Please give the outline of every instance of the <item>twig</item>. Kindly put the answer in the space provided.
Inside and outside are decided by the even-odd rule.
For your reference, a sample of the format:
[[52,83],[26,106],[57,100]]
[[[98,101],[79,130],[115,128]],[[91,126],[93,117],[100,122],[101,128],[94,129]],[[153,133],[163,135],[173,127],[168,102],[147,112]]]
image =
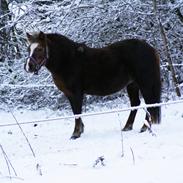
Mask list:
[[130,148],[132,155],[133,161],[133,165],[135,165],[135,158],[134,153],[132,148],[130,146]]
[[62,165],[67,166],[77,166],[79,164],[73,163],[65,163]]
[[101,156],[96,159],[94,164],[93,167],[96,167],[99,163],[103,166],[105,166],[104,160],[104,156]]
[[7,179],[7,178],[12,180],[13,179],[24,181],[24,179],[20,177],[14,176],[1,176],[0,179],[4,179],[3,178]]
[[13,166],[6,153],[3,148],[1,144],[0,143],[0,148],[3,154],[4,158],[5,159],[8,170],[10,180],[12,177],[11,172],[11,168],[13,171],[15,176],[17,176],[17,174],[14,167]]
[[[35,159],[36,160],[36,155],[28,139],[21,126],[15,116],[12,111],[9,107],[8,105],[9,110],[15,121],[20,130],[25,138],[29,147],[31,151],[33,156]],[[41,167],[39,163],[37,163],[37,160],[36,163],[36,170],[40,173],[38,174],[42,176],[42,174]]]
[[122,125],[121,125],[119,113],[118,114],[118,119],[120,126],[120,127],[121,141],[120,139],[121,143],[121,157],[124,157],[124,143],[123,136]]
[[13,117],[16,122],[16,123],[21,131],[26,140],[28,145],[29,145],[31,151],[34,157],[36,157],[35,153],[28,139],[21,126],[15,116],[11,110],[10,109],[10,113],[11,113]]
[[36,168],[40,176],[44,175],[42,173],[41,167],[39,163],[37,163],[36,166]]

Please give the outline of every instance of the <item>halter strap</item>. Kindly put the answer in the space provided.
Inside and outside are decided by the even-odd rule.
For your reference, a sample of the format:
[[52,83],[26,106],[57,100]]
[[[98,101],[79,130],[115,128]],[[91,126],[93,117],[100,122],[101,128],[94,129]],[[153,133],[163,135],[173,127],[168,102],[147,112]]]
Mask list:
[[31,61],[34,65],[36,69],[34,73],[34,74],[38,74],[38,72],[43,65],[46,65],[47,61],[49,57],[48,52],[47,37],[45,34],[45,58],[40,62],[42,63],[38,63],[34,57],[32,56],[27,57],[30,59],[30,63]]
[[37,74],[38,74],[38,72],[42,66],[46,64],[47,62],[47,58],[45,58],[40,62],[42,63],[37,63],[36,59],[33,57],[31,56],[27,57],[31,60],[29,61],[32,62],[35,66],[36,69],[34,73]]

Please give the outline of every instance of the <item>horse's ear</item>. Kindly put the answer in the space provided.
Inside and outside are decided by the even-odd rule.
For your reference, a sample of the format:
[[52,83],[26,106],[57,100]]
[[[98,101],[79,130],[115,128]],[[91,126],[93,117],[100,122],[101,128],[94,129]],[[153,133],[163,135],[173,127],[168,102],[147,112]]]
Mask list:
[[30,34],[26,32],[26,35],[29,42],[31,42],[31,41],[33,38],[34,37]]
[[39,39],[42,40],[46,39],[45,38],[45,36],[44,32],[40,31],[39,35]]

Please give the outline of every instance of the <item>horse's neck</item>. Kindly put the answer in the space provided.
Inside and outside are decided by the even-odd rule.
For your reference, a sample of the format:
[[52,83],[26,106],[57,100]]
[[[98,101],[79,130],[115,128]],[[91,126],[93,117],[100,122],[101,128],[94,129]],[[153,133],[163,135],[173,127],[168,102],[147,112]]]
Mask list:
[[[72,48],[70,47],[74,46],[69,42],[64,43],[63,45],[62,42],[51,40],[50,43],[48,45],[48,61],[46,65],[47,69],[51,72],[53,73],[65,71],[66,69],[70,69],[69,66],[69,64],[72,60]],[[53,41],[52,43],[51,41]]]

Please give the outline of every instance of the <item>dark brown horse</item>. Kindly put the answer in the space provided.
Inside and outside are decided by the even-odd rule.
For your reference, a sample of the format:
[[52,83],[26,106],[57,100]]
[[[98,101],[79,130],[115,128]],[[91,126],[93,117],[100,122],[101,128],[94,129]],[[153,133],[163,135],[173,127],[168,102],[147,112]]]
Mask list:
[[[117,42],[102,48],[90,48],[83,44],[77,43],[60,34],[48,34],[41,32],[31,35],[27,33],[27,36],[29,44],[29,57],[25,65],[25,71],[37,74],[40,68],[44,66],[52,73],[53,80],[56,85],[65,95],[68,99],[71,105],[74,114],[81,114],[82,110],[82,103],[84,94],[97,95],[103,96],[111,94],[120,90],[126,86],[129,97],[130,98],[131,106],[137,106],[140,104],[139,91],[141,92],[146,104],[160,103],[161,87],[160,76],[159,57],[155,49],[144,41],[136,39],[130,39]],[[160,123],[160,107],[153,107],[147,109],[146,119],[151,126],[152,122],[156,124]],[[84,131],[84,125],[80,117],[75,120],[75,127],[71,138],[74,139],[78,138]],[[132,110],[123,131],[132,130],[133,125],[137,110]],[[143,125],[141,131],[145,130],[147,126]]]

